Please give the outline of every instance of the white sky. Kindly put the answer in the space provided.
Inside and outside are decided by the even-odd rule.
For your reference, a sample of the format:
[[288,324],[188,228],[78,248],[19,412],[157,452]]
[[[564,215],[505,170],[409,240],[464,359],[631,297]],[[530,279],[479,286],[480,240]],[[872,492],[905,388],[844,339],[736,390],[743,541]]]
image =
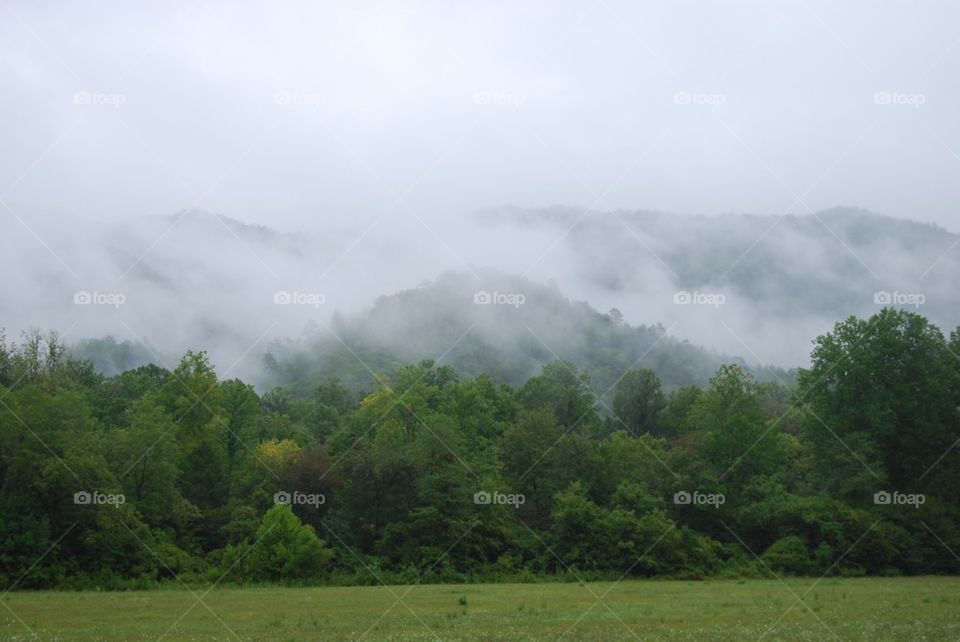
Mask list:
[[[173,213],[191,205],[284,229],[364,226],[392,208],[397,216],[449,217],[500,204],[536,207],[555,204],[712,214],[729,211],[774,214],[849,205],[960,229],[960,4],[953,2],[524,2],[205,2],[199,3],[49,2],[0,0],[0,209],[0,230],[34,242],[14,219],[75,217],[114,219]],[[883,91],[891,104],[877,104],[876,93]]]

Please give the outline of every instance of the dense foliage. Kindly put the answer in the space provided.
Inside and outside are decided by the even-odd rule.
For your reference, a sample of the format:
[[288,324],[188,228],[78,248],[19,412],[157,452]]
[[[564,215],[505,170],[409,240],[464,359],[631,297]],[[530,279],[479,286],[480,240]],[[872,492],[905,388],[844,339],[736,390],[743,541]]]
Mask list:
[[376,376],[374,390],[360,399],[337,379],[303,382],[293,391],[278,387],[261,395],[241,380],[219,380],[203,352],[188,352],[172,371],[149,364],[107,378],[65,349],[56,336],[31,333],[14,345],[0,338],[0,584],[17,587],[140,587],[175,578],[206,577],[212,581],[301,582],[455,581],[507,578],[738,574],[911,574],[960,572],[960,501],[960,334],[945,337],[921,315],[887,308],[868,320],[850,318],[816,341],[811,367],[790,384],[758,382],[738,364],[722,365],[704,387],[673,387],[667,393],[655,373],[637,366],[617,379],[608,398],[594,392],[587,372],[559,359],[516,388],[484,375],[467,377],[451,367],[427,361]]

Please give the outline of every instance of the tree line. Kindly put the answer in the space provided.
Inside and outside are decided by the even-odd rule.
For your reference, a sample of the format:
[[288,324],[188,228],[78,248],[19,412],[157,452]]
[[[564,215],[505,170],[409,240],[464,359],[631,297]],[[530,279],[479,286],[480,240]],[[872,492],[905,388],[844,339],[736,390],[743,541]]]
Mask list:
[[868,319],[848,318],[816,340],[809,368],[800,370],[795,382],[758,382],[738,364],[722,365],[705,386],[663,387],[655,374],[638,363],[619,378],[609,398],[594,393],[588,376],[571,363],[556,360],[517,388],[426,360],[373,378],[374,388],[359,398],[335,378],[261,394],[239,379],[219,380],[205,353],[189,351],[173,370],[149,364],[107,378],[71,352],[55,334],[28,333],[17,343],[0,337],[0,585],[16,588],[139,588],[175,581],[325,583],[512,581],[638,576],[868,575],[954,573],[960,570],[960,446],[960,334],[944,334],[920,314],[887,308]]

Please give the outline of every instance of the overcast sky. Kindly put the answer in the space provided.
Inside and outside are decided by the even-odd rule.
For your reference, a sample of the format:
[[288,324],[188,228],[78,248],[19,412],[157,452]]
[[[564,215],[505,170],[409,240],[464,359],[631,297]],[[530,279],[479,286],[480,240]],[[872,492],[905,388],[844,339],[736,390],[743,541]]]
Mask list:
[[960,230],[960,4],[953,2],[489,2],[204,2],[200,3],[36,2],[0,0],[0,188],[2,229],[33,242],[12,218],[83,217],[111,219],[170,213],[193,206],[284,229],[364,223],[392,210],[393,215],[453,216],[500,204],[537,207],[554,204],[711,214],[734,211],[774,215],[849,204]]

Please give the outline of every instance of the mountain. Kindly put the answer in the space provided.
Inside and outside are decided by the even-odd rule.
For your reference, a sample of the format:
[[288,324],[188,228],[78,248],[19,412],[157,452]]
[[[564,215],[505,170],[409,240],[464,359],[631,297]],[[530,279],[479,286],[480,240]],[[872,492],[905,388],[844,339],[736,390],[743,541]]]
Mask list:
[[[700,381],[718,355],[737,355],[750,363],[794,367],[807,364],[812,340],[849,315],[870,316],[885,302],[914,307],[946,331],[958,326],[960,299],[954,285],[960,278],[960,236],[940,227],[843,207],[807,215],[763,216],[740,214],[690,216],[649,211],[584,211],[572,208],[525,209],[506,207],[470,215],[416,220],[406,212],[352,221],[348,227],[282,231],[200,211],[116,221],[31,219],[28,223],[36,235],[0,236],[0,269],[18,275],[0,295],[0,324],[11,338],[31,327],[58,330],[71,342],[92,341],[79,347],[107,372],[148,357],[169,366],[189,347],[206,348],[222,373],[254,380],[263,377],[261,357],[270,345],[287,337],[307,341],[342,319],[344,335],[361,331],[385,352],[374,370],[396,361],[440,356],[468,327],[473,309],[444,304],[477,290],[527,291],[527,302],[513,317],[496,305],[450,354],[469,372],[487,371],[514,382],[530,373],[552,351],[584,365],[601,358],[592,353],[632,345],[626,359],[639,356],[657,333],[704,348],[705,358],[693,357],[686,374],[669,375],[672,382]],[[627,329],[606,336],[597,311],[620,309]],[[475,283],[455,286],[436,276],[453,268]],[[123,301],[116,305],[77,304],[83,293],[108,301]],[[286,293],[305,305],[280,304]],[[408,288],[434,278],[431,288]],[[677,304],[681,297],[707,304]],[[527,280],[512,282],[507,274],[523,275]],[[110,335],[116,345],[95,343]],[[471,359],[457,351],[475,350]]]
[[[721,364],[744,360],[711,352],[668,334],[662,325],[632,326],[624,322],[616,310],[603,315],[585,302],[569,300],[555,287],[542,285],[525,278],[484,271],[477,278],[464,272],[449,272],[422,286],[379,298],[369,311],[349,317],[338,316],[331,324],[317,324],[300,340],[275,342],[264,357],[269,370],[268,385],[284,385],[304,394],[329,376],[339,377],[352,389],[369,390],[375,386],[374,374],[388,374],[400,365],[431,359],[469,376],[485,374],[503,383],[518,386],[552,360],[563,359],[588,372],[595,392],[604,395],[631,366],[655,370],[668,390],[683,385],[703,385]],[[774,369],[756,369],[759,379],[788,378],[788,373]]]
[[[867,316],[886,303],[915,307],[947,331],[960,323],[960,295],[954,285],[960,280],[960,236],[939,226],[883,216],[855,208],[836,208],[806,215],[763,216],[731,214],[713,216],[684,216],[651,211],[586,212],[570,208],[557,207],[537,210],[501,208],[476,215],[482,226],[495,229],[498,236],[521,235],[562,239],[543,262],[542,271],[562,281],[566,293],[585,298],[602,309],[615,304],[631,320],[675,324],[674,333],[729,351],[746,354],[745,344],[763,361],[787,365],[804,363],[809,353],[809,341],[848,315]],[[672,295],[679,291],[723,294],[725,302],[719,315],[673,304]]]

